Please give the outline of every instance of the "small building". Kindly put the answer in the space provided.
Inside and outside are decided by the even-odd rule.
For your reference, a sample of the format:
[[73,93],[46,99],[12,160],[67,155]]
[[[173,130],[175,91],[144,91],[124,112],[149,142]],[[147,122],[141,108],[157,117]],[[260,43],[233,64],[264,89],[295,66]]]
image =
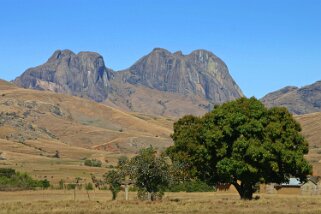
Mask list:
[[301,194],[301,188],[302,184],[298,178],[291,178],[290,177],[289,182],[280,184],[272,183],[266,186],[266,193],[273,194]]
[[301,194],[304,195],[320,195],[321,193],[321,177],[319,176],[309,176],[307,180],[301,187]]

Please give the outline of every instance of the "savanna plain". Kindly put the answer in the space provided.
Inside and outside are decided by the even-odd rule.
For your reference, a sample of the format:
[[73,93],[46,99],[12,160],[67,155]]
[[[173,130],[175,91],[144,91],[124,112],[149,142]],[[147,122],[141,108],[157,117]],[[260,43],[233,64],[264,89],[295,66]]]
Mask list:
[[74,192],[71,190],[46,190],[42,191],[38,191],[6,192],[0,192],[0,213],[244,213],[248,214],[261,213],[306,213],[313,214],[321,213],[321,196],[280,195],[259,194],[260,199],[248,201],[240,200],[238,195],[233,193],[222,193],[218,192],[206,193],[166,193],[162,201],[150,202],[139,201],[136,197],[136,192],[130,192],[128,201],[125,201],[124,191],[120,193],[116,201],[111,201],[111,195],[109,191],[90,191],[89,196],[85,190],[76,192],[76,198],[74,201]]

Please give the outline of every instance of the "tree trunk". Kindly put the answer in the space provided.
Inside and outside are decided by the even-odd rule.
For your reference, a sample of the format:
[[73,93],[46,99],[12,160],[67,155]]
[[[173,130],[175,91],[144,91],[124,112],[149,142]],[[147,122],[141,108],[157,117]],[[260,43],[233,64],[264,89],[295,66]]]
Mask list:
[[253,193],[255,192],[255,188],[254,190],[253,185],[245,183],[237,184],[239,183],[235,182],[233,184],[237,190],[239,194],[241,199],[244,200],[252,200],[253,198]]
[[116,200],[117,194],[117,192],[113,190],[112,191],[112,200]]

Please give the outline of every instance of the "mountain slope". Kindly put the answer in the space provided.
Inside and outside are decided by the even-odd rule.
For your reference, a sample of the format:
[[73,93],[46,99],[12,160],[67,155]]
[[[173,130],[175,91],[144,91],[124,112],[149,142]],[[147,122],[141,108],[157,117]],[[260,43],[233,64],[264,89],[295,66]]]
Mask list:
[[261,99],[264,104],[269,107],[276,106],[284,106],[288,108],[290,112],[300,115],[300,114],[304,114],[321,111],[321,81],[318,81],[313,84],[305,86],[301,88],[295,87],[286,87],[282,89],[268,94]]
[[[75,177],[85,178],[89,182],[91,173],[101,175],[106,172],[106,167],[116,162],[121,155],[133,155],[141,148],[151,145],[161,150],[173,143],[170,137],[172,130],[171,126],[173,121],[167,118],[144,115],[132,115],[104,105],[86,99],[45,91],[41,91],[19,88],[11,83],[0,80],[0,167],[13,167],[20,171],[27,171],[38,178],[47,179],[56,184],[61,179],[71,183]],[[99,159],[104,164],[102,168],[84,166],[84,159]],[[54,157],[57,150],[60,158]]]
[[309,114],[302,115],[298,115],[295,117],[301,125],[302,129],[302,133],[305,137],[309,143],[309,154],[308,152],[307,158],[309,161],[313,166],[313,173],[316,175],[321,175],[321,131],[320,133],[321,127],[321,112],[318,112]]
[[[71,145],[91,149],[104,144],[109,144],[112,151],[120,153],[126,152],[121,148],[128,150],[127,146],[131,148],[130,152],[134,152],[147,145],[152,144],[160,148],[170,144],[171,140],[169,136],[171,132],[170,128],[155,123],[151,123],[138,117],[101,104],[84,99],[45,91],[28,90],[20,88],[8,87],[0,82],[0,92],[1,96],[0,103],[0,138],[18,142],[41,139],[48,140],[56,140]],[[118,142],[120,142],[127,145],[118,145]]]
[[75,54],[68,50],[60,51],[56,51],[44,65],[29,69],[14,81],[18,86],[26,88],[55,91],[55,92],[79,96],[91,99],[95,101],[102,102],[111,106],[120,107],[122,110],[140,112],[149,114],[173,116],[177,117],[186,114],[202,114],[211,109],[213,105],[235,99],[243,96],[241,91],[230,75],[227,67],[223,61],[210,52],[203,50],[198,50],[194,51],[188,55],[184,55],[180,52],[172,53],[164,49],[156,48],[150,53],[139,60],[132,66],[125,70],[114,72],[106,68],[103,59],[99,54],[90,52],[82,52]]

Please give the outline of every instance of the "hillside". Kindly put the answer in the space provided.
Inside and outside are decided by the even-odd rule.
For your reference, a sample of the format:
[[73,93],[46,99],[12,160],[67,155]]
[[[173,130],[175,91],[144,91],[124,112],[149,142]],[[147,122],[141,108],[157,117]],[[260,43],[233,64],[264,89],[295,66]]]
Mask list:
[[283,106],[288,108],[290,112],[298,115],[321,111],[321,81],[318,81],[313,84],[305,86],[301,88],[290,86],[284,88],[274,92],[268,94],[261,99],[264,104],[269,107],[276,106]]
[[[0,81],[0,167],[13,167],[22,171],[27,171],[41,178],[53,176],[53,180],[63,177],[67,180],[79,176],[89,178],[90,173],[102,173],[107,169],[86,167],[83,163],[85,158],[91,159],[95,158],[102,161],[105,168],[116,161],[120,155],[133,155],[141,148],[150,145],[162,149],[172,144],[170,136],[174,119],[139,113],[126,113],[114,108],[85,99],[46,91],[39,91],[19,88],[12,84],[5,81]],[[295,117],[301,123],[304,135],[310,143],[310,150],[307,157],[314,166],[314,173],[321,175],[321,138],[320,134],[321,124],[321,113],[305,114]],[[61,158],[54,158],[55,153],[58,149]]]
[[180,51],[173,53],[161,48],[156,48],[151,52],[143,57],[127,69],[115,72],[106,67],[102,56],[97,53],[91,52],[81,52],[76,54],[69,50],[57,51],[42,65],[28,69],[19,77],[14,80],[14,83],[21,87],[42,90],[48,90],[64,94],[73,95],[86,98],[120,108],[126,111],[137,112],[148,114],[171,116],[177,117],[187,114],[202,114],[210,110],[214,105],[241,97],[243,93],[230,75],[226,64],[219,58],[209,51],[203,50],[196,50],[187,55],[182,54]]
[[304,115],[296,116],[296,118],[300,123],[302,127],[302,132],[304,136],[305,136],[309,143],[309,153],[307,157],[311,164],[313,164],[314,168],[314,174],[319,175],[321,175],[321,131],[320,133],[321,127],[321,112],[316,112],[318,113],[313,113]]
[[[170,119],[158,117],[132,115],[104,105],[85,99],[44,91],[31,90],[19,88],[5,81],[0,81],[0,147],[1,157],[0,166],[12,166],[19,169],[30,171],[34,174],[39,175],[60,174],[64,172],[66,177],[88,171],[100,171],[104,169],[94,169],[82,166],[85,158],[96,158],[102,160],[105,166],[115,161],[118,156],[135,154],[140,148],[152,145],[157,148],[162,149],[171,144],[170,133],[171,135]],[[52,158],[58,149],[61,159]]]

